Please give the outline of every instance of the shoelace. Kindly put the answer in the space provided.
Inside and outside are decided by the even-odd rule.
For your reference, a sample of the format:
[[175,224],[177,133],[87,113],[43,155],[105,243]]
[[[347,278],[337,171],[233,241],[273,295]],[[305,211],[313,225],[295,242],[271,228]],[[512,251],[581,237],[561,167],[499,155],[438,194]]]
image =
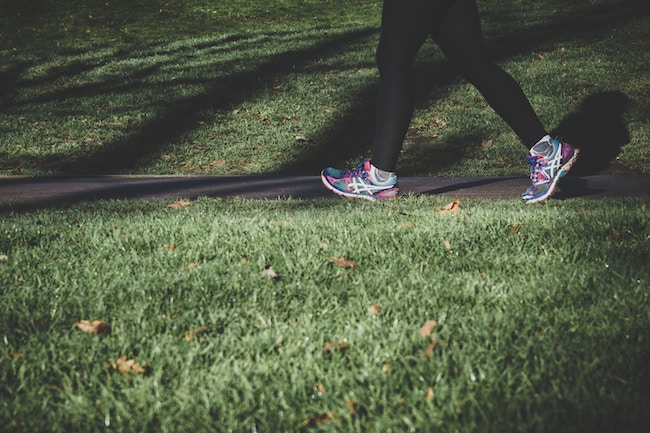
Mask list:
[[344,173],[344,177],[360,177],[367,178],[368,176],[368,172],[364,167],[364,163],[360,163],[356,168],[348,171]]
[[543,157],[538,155],[532,155],[527,158],[527,162],[531,165],[531,175],[530,177],[533,184],[541,183],[540,181],[546,180],[546,178],[544,170]]

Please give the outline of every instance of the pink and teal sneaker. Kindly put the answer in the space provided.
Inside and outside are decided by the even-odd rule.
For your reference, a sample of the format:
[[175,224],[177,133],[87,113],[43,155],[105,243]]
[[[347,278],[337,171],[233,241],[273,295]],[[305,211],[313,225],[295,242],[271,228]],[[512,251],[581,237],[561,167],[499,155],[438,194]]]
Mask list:
[[323,170],[321,174],[321,179],[326,188],[341,196],[351,198],[360,198],[374,201],[397,197],[398,193],[397,176],[394,176],[386,182],[380,183],[371,181],[371,161],[368,159],[358,165],[356,169],[344,171],[329,167]]
[[527,162],[531,165],[530,180],[531,178],[531,185],[522,195],[522,199],[529,203],[536,203],[546,200],[554,194],[559,180],[566,175],[577,159],[579,151],[568,144],[551,138],[550,143],[553,147],[552,152],[549,156],[545,156],[533,153],[527,158]]

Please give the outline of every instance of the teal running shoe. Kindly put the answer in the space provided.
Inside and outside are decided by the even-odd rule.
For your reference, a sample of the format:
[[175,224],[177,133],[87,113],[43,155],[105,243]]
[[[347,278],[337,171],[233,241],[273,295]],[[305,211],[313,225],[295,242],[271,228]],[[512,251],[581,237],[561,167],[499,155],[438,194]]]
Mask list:
[[398,193],[397,176],[394,176],[384,183],[377,183],[372,181],[370,176],[371,166],[371,161],[368,159],[358,165],[357,169],[343,171],[331,167],[324,169],[321,173],[321,179],[326,188],[341,196],[349,198],[360,198],[373,201],[397,197]]
[[531,178],[531,185],[522,195],[522,199],[529,203],[537,203],[545,200],[552,196],[556,190],[558,181],[569,171],[578,158],[579,150],[574,148],[568,144],[553,139],[549,142],[553,147],[552,153],[548,156],[532,154],[527,158],[527,162],[531,165],[530,180]]

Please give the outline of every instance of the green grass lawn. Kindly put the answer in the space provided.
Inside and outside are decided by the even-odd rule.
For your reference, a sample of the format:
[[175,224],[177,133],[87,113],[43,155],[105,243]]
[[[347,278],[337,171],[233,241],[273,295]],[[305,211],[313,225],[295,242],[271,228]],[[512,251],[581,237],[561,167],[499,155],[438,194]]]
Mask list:
[[[374,61],[381,2],[373,0],[253,2],[249,1],[214,2],[203,0],[180,2],[114,0],[105,2],[39,1],[3,1],[0,11],[0,175],[75,174],[205,174],[317,174],[324,165],[354,164],[367,155],[372,140],[377,73]],[[648,2],[640,0],[520,1],[479,1],[488,44],[495,59],[519,81],[548,129],[584,150],[576,173],[649,173],[650,151],[647,29],[650,22]],[[471,86],[459,79],[433,44],[426,45],[419,56],[416,71],[417,108],[398,169],[402,175],[445,176],[526,175],[526,150]]]
[[[553,201],[544,206],[522,206],[517,200],[462,201],[459,214],[436,213],[447,201],[433,198],[404,197],[381,205],[340,200],[310,201],[282,200],[265,202],[203,199],[174,210],[165,202],[102,202],[55,209],[3,213],[0,223],[0,396],[0,422],[7,431],[519,431],[524,432],[641,431],[648,426],[650,397],[649,286],[650,221],[645,202],[631,199]],[[92,336],[74,327],[79,320],[100,320],[110,327],[109,335]],[[121,374],[115,365],[120,357],[136,362],[145,372]],[[429,319],[438,322],[431,335],[420,336],[419,331]],[[334,264],[332,257],[356,263],[350,269]]]
[[[644,199],[554,200],[539,206],[523,206],[519,200],[463,200],[458,213],[437,213],[450,199],[406,196],[387,203],[362,203],[337,199],[256,201],[200,199],[179,208],[162,201],[106,201],[29,208],[0,206],[0,426],[2,432],[116,431],[121,432],[433,431],[450,432],[644,432],[650,422],[650,308],[650,220]],[[11,0],[0,2],[0,175],[109,174],[316,174],[325,165],[354,163],[369,153],[377,76],[374,61],[381,2],[368,0],[310,1],[132,1]],[[627,0],[555,1],[479,1],[489,45],[496,59],[519,80],[546,124],[584,150],[578,173],[649,173],[647,2]],[[470,86],[458,79],[434,46],[425,46],[416,66],[417,108],[400,161],[400,174],[447,176],[526,175],[525,150]],[[78,329],[83,320],[103,323],[96,335]],[[427,321],[437,322],[432,331],[420,334]]]

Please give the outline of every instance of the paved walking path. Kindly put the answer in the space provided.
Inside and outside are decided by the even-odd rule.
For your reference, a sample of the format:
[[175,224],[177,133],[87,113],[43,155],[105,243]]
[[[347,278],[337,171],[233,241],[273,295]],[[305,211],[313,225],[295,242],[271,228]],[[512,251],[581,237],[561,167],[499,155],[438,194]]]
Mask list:
[[[270,199],[292,197],[298,199],[320,199],[336,197],[323,187],[318,176],[102,176],[98,177],[0,177],[0,204],[16,204],[45,205],[51,203],[72,203],[81,201],[103,199],[170,199],[206,197],[221,198],[240,197],[248,199]],[[444,196],[452,198],[474,197],[491,198],[517,198],[527,187],[530,181],[525,177],[422,178],[408,178],[400,178],[400,192],[405,193]],[[650,176],[615,176],[595,175],[591,176],[569,176],[560,182],[561,189],[554,195],[557,200],[577,197],[592,198],[636,196],[650,196]]]

